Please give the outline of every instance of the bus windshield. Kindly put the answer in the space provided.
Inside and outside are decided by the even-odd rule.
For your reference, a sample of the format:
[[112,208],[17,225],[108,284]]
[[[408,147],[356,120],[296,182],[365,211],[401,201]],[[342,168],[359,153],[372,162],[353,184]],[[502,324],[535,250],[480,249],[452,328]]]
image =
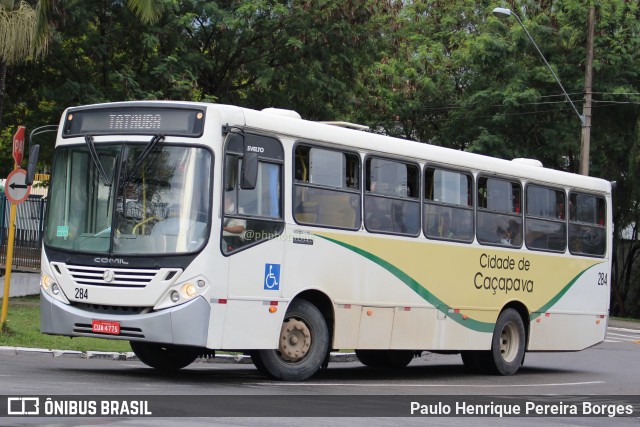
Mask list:
[[52,172],[51,192],[57,196],[51,199],[46,221],[45,244],[53,248],[88,253],[140,255],[182,254],[196,251],[204,245],[210,228],[210,208],[211,154],[206,149],[164,144],[97,144],[90,148],[89,140],[87,145],[62,147],[57,150]]

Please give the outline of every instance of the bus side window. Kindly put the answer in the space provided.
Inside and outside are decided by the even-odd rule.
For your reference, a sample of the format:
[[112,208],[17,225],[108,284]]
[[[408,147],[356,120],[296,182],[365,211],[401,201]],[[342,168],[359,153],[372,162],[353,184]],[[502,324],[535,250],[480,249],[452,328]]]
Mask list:
[[477,230],[477,239],[482,244],[513,247],[521,247],[523,240],[522,232],[521,193],[520,183],[496,178],[479,177],[478,182],[478,199],[486,199],[486,206],[478,206],[477,219],[478,223]]
[[365,226],[369,231],[399,234],[413,236],[417,236],[420,231],[420,207],[419,198],[420,178],[419,165],[392,160],[372,157],[366,159],[366,186],[364,211],[365,215]]
[[354,230],[360,228],[361,218],[361,205],[359,177],[360,173],[360,160],[358,155],[335,150],[329,150],[304,144],[299,144],[295,147],[294,160],[294,178],[293,215],[296,222],[303,224],[350,229]]
[[526,244],[529,249],[563,252],[565,251],[567,242],[566,234],[565,207],[565,193],[560,190],[542,187],[537,185],[528,185],[526,191],[526,220],[525,224]]
[[428,166],[425,170],[425,197],[424,220],[424,233],[428,238],[472,242],[474,237],[472,193],[472,175],[465,173],[445,170]]
[[577,193],[570,193],[569,200],[569,246],[571,253],[576,254],[594,256],[604,256],[606,252],[606,202],[604,198],[592,195]]

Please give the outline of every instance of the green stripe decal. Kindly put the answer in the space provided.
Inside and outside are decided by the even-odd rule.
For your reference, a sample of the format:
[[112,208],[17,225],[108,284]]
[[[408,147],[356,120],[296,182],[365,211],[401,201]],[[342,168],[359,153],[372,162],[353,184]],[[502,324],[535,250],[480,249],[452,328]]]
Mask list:
[[464,319],[462,313],[450,313],[447,305],[410,276],[387,261],[375,255],[360,248],[319,234],[315,234],[316,236],[337,244],[354,252],[374,262],[392,274],[405,284],[422,298],[431,304],[447,316],[463,326],[479,332],[485,332],[492,333],[494,328],[494,323],[482,322],[469,317]]
[[[363,249],[329,237],[314,233],[314,235],[350,250],[372,261],[386,270],[397,278],[422,298],[434,306],[441,312],[461,325],[470,329],[480,332],[493,333],[495,323],[485,322],[473,319],[469,317],[463,319],[462,313],[449,313],[450,307],[418,282],[403,271],[387,261]],[[600,263],[596,263],[577,274],[565,287],[548,302],[538,309],[530,314],[530,320],[533,320],[546,312],[562,298],[584,273]]]

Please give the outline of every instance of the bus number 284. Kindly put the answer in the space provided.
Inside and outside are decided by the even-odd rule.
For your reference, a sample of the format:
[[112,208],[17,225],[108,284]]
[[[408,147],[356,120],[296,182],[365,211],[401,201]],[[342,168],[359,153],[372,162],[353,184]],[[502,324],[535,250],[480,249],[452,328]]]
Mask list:
[[598,273],[598,286],[605,286],[607,285],[608,277],[607,273]]

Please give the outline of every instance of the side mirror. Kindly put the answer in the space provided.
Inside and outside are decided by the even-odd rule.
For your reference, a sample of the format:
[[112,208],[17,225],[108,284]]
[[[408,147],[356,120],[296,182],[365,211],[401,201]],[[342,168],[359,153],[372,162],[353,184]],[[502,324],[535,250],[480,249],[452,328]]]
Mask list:
[[241,176],[240,189],[251,190],[255,189],[257,183],[258,169],[258,153],[254,152],[245,152],[242,161]]
[[32,146],[30,150],[28,163],[27,168],[27,175],[25,181],[25,185],[32,185],[35,177],[35,173],[38,160],[40,146],[38,144]]

